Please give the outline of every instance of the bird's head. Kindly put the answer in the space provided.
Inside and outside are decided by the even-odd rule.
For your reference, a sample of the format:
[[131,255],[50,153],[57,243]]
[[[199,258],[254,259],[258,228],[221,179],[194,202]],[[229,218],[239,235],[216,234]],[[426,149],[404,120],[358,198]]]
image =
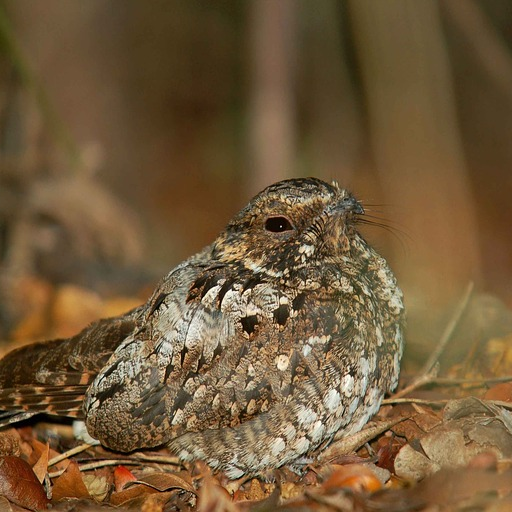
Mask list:
[[359,237],[355,227],[357,217],[364,214],[363,206],[347,191],[341,188],[334,182],[330,184],[315,178],[301,178],[281,181],[266,188],[252,199],[232,220],[214,243],[214,253],[216,258],[224,263],[239,262],[252,271],[263,272],[279,277],[285,276],[295,269],[334,261],[350,251],[353,240]]

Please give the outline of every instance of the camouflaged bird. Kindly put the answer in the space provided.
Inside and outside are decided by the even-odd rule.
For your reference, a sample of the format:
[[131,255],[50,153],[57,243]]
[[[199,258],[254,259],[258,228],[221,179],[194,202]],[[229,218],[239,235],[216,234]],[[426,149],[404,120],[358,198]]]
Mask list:
[[32,345],[13,352],[0,362],[0,407],[18,419],[39,412],[84,417],[89,434],[111,449],[124,452],[166,444],[184,461],[200,459],[234,478],[291,463],[324,446],[340,431],[347,435],[359,431],[376,412],[385,393],[396,387],[403,344],[402,331],[403,315],[402,294],[386,261],[369,246],[355,227],[364,210],[348,191],[314,178],[285,180],[268,187],[239,212],[211,245],[176,267],[165,277],[146,304],[122,316],[97,322],[73,338]]

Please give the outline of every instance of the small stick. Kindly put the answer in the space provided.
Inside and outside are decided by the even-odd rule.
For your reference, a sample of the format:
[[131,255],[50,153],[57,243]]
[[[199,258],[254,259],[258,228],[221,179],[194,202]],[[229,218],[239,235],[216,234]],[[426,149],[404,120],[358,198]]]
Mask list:
[[474,283],[470,282],[467,287],[463,296],[456,309],[452,318],[446,327],[436,348],[431,355],[420,372],[420,376],[425,375],[430,373],[436,364],[451,338],[459,322],[469,303],[474,287]]
[[[117,459],[119,460],[111,459],[106,459],[91,463],[80,465],[79,468],[80,471],[85,471],[93,469],[96,469],[100,467],[116,465],[139,465],[141,462],[128,459]],[[55,478],[61,475],[65,472],[65,468],[48,474],[49,478]]]
[[382,405],[403,404],[407,403],[408,404],[414,404],[434,406],[444,406],[451,399],[433,400],[414,398],[400,398],[390,397],[392,398],[382,400]]
[[417,377],[407,386],[393,395],[394,398],[399,398],[424,385],[430,383],[435,379],[437,372],[437,365],[429,373],[425,375],[421,374]]
[[438,367],[438,360],[451,339],[458,324],[469,303],[474,287],[474,283],[470,282],[450,321],[447,325],[435,349],[430,356],[416,378],[406,387],[394,395],[395,398],[399,398],[424,385],[433,381],[437,375]]
[[471,378],[467,379],[463,378],[438,378],[432,379],[431,384],[440,386],[463,385],[471,385],[471,387],[479,387],[485,384],[491,384],[504,383],[512,381],[512,376],[503,376],[505,377],[482,378]]
[[[177,457],[153,456],[138,456],[133,458],[119,459],[105,459],[80,465],[79,468],[80,471],[86,471],[106,466],[119,465],[140,465],[141,462],[157,462],[163,464],[175,465],[179,466],[181,463]],[[50,479],[61,475],[66,470],[64,469],[49,474]]]
[[397,424],[409,418],[402,417],[376,422],[369,425],[362,430],[354,434],[344,437],[340,434],[338,438],[336,437],[332,444],[320,453],[316,459],[319,462],[329,462],[335,458],[355,451],[368,442]]
[[48,461],[48,468],[78,453],[80,453],[88,449],[94,445],[88,443],[84,443],[63,453],[53,458]]
[[[436,406],[443,406],[447,403],[455,399],[432,400],[413,398],[397,398],[393,397],[382,401],[382,405],[388,405],[406,403],[423,405]],[[482,400],[499,407],[506,409],[512,410],[512,402],[508,402],[496,400]]]

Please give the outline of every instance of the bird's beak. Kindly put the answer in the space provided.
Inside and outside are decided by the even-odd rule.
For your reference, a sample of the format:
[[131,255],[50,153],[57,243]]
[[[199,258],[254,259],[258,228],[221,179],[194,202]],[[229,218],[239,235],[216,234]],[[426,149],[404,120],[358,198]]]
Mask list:
[[351,196],[346,196],[340,200],[337,206],[342,212],[351,213],[359,215],[363,215],[365,212],[363,207],[358,200]]

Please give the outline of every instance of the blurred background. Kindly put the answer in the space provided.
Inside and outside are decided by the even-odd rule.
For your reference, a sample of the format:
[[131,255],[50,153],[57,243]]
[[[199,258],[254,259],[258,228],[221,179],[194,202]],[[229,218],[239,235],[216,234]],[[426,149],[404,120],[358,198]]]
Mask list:
[[231,216],[264,186],[283,178],[309,175],[337,181],[360,197],[376,225],[361,227],[367,239],[390,261],[404,290],[409,311],[409,339],[419,361],[435,341],[470,281],[474,281],[481,300],[472,321],[471,332],[485,329],[476,321],[509,329],[507,308],[512,302],[512,200],[512,5],[509,0],[262,0],[155,0],[147,3],[134,0],[3,0],[0,5],[0,336],[18,339],[70,334],[82,322],[121,310],[145,299],[158,278],[183,259],[212,241]]

